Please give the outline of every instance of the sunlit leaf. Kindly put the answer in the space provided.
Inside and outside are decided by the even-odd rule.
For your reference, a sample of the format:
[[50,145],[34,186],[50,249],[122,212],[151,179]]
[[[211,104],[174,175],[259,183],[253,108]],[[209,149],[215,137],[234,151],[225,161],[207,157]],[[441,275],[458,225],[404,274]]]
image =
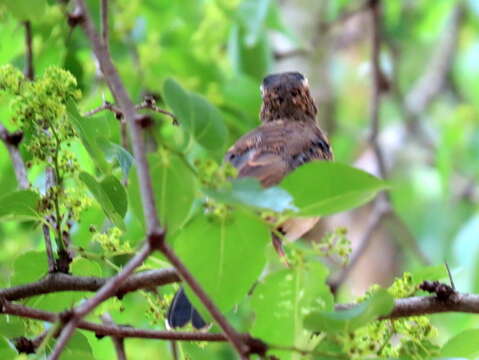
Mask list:
[[81,116],[75,104],[71,101],[67,103],[68,119],[71,121],[83,144],[87,150],[95,164],[105,173],[110,173],[110,168],[105,158],[105,155],[100,146],[97,139],[105,137],[104,128],[102,121],[96,118],[86,118]]
[[46,253],[44,252],[29,251],[21,255],[15,259],[13,267],[14,271],[13,275],[11,279],[11,285],[18,285],[27,283],[32,282],[38,280],[44,276],[48,271],[48,265]]
[[339,163],[322,161],[316,161],[304,165],[296,169],[283,180],[279,186],[289,192],[294,197],[294,204],[299,208],[301,215],[327,215],[351,209],[367,202],[371,200],[377,192],[387,187],[386,183],[370,174],[347,165]]
[[[265,265],[265,245],[269,242],[270,236],[268,229],[256,216],[240,211],[235,211],[227,221],[214,220],[201,214],[191,221],[178,235],[174,242],[174,248],[180,258],[191,272],[195,274],[196,278],[221,311],[228,311],[246,295],[260,275]],[[203,309],[198,299],[193,295],[189,288],[186,288],[187,295],[202,314],[208,318],[208,314]]]
[[[150,173],[153,180],[152,182],[158,214],[162,223],[166,226],[170,235],[180,228],[188,218],[197,190],[197,181],[195,176],[186,164],[184,159],[182,159],[177,155],[165,151],[161,153],[150,154],[148,158]],[[129,188],[128,186],[129,197],[133,211],[139,220],[144,221],[138,180],[136,169],[130,173]]]
[[314,312],[307,316],[305,320],[305,326],[313,331],[337,332],[344,331],[352,331],[378,318],[383,315],[387,315],[392,309],[394,305],[394,298],[386,291],[381,289],[376,292],[367,300],[347,310],[328,312]]
[[101,206],[105,213],[116,226],[124,230],[125,226],[123,219],[127,209],[127,197],[126,192],[123,186],[114,176],[110,175],[106,177],[99,183],[94,177],[87,173],[83,172],[79,175],[79,179],[84,183]]
[[[17,355],[16,351],[11,347],[5,338],[1,337],[0,338],[0,358],[5,360],[10,359],[14,359],[18,356]],[[16,335],[16,336],[22,336],[23,334],[24,333],[20,333]],[[15,335],[10,335],[6,335],[3,336],[15,336]],[[0,324],[0,334],[2,330]]]
[[41,218],[40,214],[37,211],[38,204],[40,197],[36,192],[29,190],[21,190],[12,192],[0,197],[0,220],[13,220],[17,221],[32,220],[37,220]]
[[443,357],[461,357],[471,359],[475,359],[479,354],[479,349],[477,345],[477,340],[479,337],[479,329],[468,329],[450,339],[446,344],[442,347],[440,355]]
[[247,205],[255,208],[272,210],[278,212],[282,212],[286,210],[297,210],[293,204],[293,200],[290,194],[286,191],[277,187],[271,187],[266,189],[262,187],[257,179],[247,177],[245,178],[235,179],[231,181],[230,186],[220,190],[204,189],[203,192],[210,197],[218,201],[229,204],[238,204]]
[[41,18],[44,14],[46,10],[47,6],[47,0],[37,0],[33,1],[25,0],[4,0],[3,3],[10,10],[12,14],[20,20],[36,20]]
[[[255,289],[253,294],[252,305],[255,312],[255,320],[252,331],[253,335],[269,343],[292,347],[307,348],[315,341],[312,335],[303,328],[303,314],[316,310],[332,310],[333,298],[326,281],[328,274],[326,267],[320,263],[309,263],[303,267],[299,266],[295,269],[285,269],[268,275]],[[292,355],[289,351],[276,353],[282,359],[290,359]]]

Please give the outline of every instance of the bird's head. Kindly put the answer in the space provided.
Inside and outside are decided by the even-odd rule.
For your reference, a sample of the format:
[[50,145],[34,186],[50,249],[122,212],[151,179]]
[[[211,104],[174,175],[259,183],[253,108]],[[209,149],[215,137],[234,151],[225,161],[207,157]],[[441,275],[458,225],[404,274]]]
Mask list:
[[262,122],[274,121],[279,119],[297,121],[315,121],[317,109],[311,96],[307,79],[300,72],[283,72],[285,73],[272,74],[265,77],[260,88],[263,101],[260,116]]

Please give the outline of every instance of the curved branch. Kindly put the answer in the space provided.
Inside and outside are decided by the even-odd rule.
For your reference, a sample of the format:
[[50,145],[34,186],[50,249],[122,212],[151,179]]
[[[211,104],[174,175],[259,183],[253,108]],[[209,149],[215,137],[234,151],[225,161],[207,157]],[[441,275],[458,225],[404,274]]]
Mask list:
[[[112,278],[74,276],[62,273],[52,273],[40,280],[35,282],[4,289],[0,289],[0,297],[10,301],[22,299],[38,295],[64,291],[88,291],[95,292]],[[119,288],[116,293],[117,296],[122,296],[127,293],[135,291],[139,289],[156,287],[180,281],[180,280],[175,270],[171,268],[163,269],[153,270],[132,274],[128,278]]]
[[[382,319],[393,319],[414,316],[419,316],[438,313],[451,312],[474,313],[479,314],[479,295],[475,294],[455,293],[446,299],[441,299],[436,296],[418,296],[399,299],[396,299],[394,307],[390,314],[389,314],[380,318]],[[358,304],[339,304],[335,306],[335,310],[339,311],[354,308]]]

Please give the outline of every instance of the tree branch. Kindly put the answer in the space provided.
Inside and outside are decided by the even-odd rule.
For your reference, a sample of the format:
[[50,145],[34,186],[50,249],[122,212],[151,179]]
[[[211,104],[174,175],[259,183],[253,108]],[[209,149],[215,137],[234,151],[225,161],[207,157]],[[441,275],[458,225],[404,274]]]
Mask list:
[[[4,289],[0,289],[0,297],[9,301],[13,301],[23,299],[34,296],[56,292],[67,291],[89,291],[94,292],[98,290],[112,279],[110,278],[90,277],[74,276],[62,273],[52,273],[40,280],[35,282]],[[141,272],[130,275],[126,281],[120,286],[112,296],[123,296],[128,293],[139,289],[152,288],[180,281],[179,277],[174,269],[168,268]]]
[[[142,103],[135,105],[135,110],[145,110],[145,109],[160,113],[168,116],[172,119],[175,124],[177,124],[177,120],[176,116],[172,113],[157,106],[154,97],[145,97]],[[102,105],[83,114],[86,117],[94,115],[102,111],[107,110],[113,112],[118,119],[122,119],[123,115],[119,108],[113,104],[107,101],[105,101]]]
[[0,122],[0,138],[4,143],[9,153],[12,163],[15,174],[18,184],[21,189],[28,189],[30,186],[28,179],[25,165],[18,148],[18,146],[24,134],[18,133],[10,133]]
[[33,53],[32,40],[32,32],[31,23],[30,21],[26,21],[24,22],[25,32],[25,67],[24,71],[25,77],[31,81],[35,80],[34,79]]

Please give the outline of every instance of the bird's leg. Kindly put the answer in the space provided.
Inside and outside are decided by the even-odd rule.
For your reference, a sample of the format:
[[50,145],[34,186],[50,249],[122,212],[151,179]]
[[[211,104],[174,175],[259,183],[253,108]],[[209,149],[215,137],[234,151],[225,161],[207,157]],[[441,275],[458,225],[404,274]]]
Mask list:
[[276,233],[272,233],[272,240],[273,246],[280,257],[280,259],[284,264],[285,266],[289,268],[290,266],[289,262],[288,262],[286,254],[283,247],[283,243],[281,239]]

